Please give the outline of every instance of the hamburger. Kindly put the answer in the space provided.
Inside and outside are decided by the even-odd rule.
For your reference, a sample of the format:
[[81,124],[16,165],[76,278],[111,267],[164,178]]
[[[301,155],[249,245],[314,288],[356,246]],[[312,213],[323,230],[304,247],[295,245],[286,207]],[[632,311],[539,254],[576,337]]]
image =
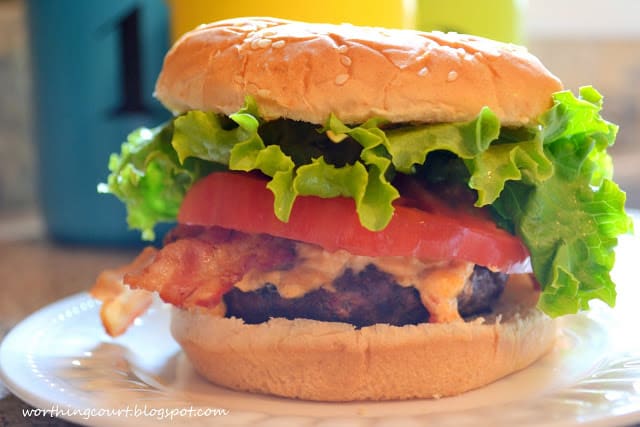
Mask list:
[[618,235],[629,231],[632,223],[624,211],[625,195],[613,181],[608,147],[614,142],[618,127],[601,118],[602,96],[592,87],[582,87],[577,95],[563,89],[561,82],[524,48],[461,34],[303,23],[269,18],[239,18],[203,25],[184,35],[168,52],[154,94],[176,117],[156,128],[136,130],[110,159],[108,180],[98,190],[118,196],[128,207],[128,223],[150,241],[159,222],[174,223],[159,249],[149,247],[130,265],[101,274],[91,292],[103,301],[101,316],[108,333],[116,337],[149,306],[153,293],[173,306],[171,332],[197,371],[213,383],[236,390],[323,401],[382,400],[451,396],[482,386],[533,363],[551,348],[556,333],[553,318],[588,308],[591,299],[615,304],[615,286],[610,277]]

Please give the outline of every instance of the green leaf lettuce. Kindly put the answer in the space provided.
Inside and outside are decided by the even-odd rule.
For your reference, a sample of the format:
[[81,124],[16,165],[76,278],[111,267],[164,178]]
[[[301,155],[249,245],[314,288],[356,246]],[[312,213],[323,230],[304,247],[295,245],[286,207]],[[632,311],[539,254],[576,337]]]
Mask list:
[[504,128],[494,113],[485,107],[473,120],[458,123],[391,126],[383,119],[372,119],[357,126],[347,125],[331,114],[323,127],[284,119],[265,121],[259,117],[254,101],[248,97],[243,108],[228,117],[201,111],[190,111],[155,129],[141,129],[129,135],[119,154],[112,155],[109,165],[110,175],[99,191],[115,194],[127,205],[129,226],[143,230],[143,238],[153,238],[153,228],[159,222],[175,220],[182,198],[196,180],[216,170],[259,171],[270,179],[266,186],[274,195],[274,214],[285,223],[298,196],[313,195],[326,198],[342,196],[352,198],[362,225],[371,230],[382,230],[393,217],[393,202],[401,195],[393,183],[397,174],[411,175],[426,181],[455,181],[464,183],[477,194],[476,206],[489,208],[495,215],[498,224],[519,236],[529,248],[533,268],[542,290],[539,306],[553,316],[574,312],[587,307],[590,300],[600,299],[611,305],[615,302],[615,289],[610,277],[618,235],[631,230],[631,221],[624,211],[625,195],[611,180],[613,166],[606,150],[615,140],[617,127],[601,118],[602,97],[594,88],[581,88],[578,98],[568,91],[554,93],[554,105],[539,118],[539,126]]

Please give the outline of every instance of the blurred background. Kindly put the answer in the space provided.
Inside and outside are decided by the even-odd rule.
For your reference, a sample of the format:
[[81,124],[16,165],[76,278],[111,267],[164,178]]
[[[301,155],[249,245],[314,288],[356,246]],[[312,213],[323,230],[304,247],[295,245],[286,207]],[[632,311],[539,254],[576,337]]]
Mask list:
[[[632,0],[538,0],[527,2],[519,0],[460,0],[450,1],[426,0],[383,0],[377,5],[369,2],[371,12],[367,16],[354,9],[329,7],[300,11],[290,2],[284,7],[273,6],[284,2],[235,2],[179,1],[166,3],[161,0],[102,2],[106,9],[81,7],[96,1],[0,0],[0,231],[17,233],[22,227],[43,229],[41,218],[54,216],[54,222],[71,222],[76,229],[68,233],[73,242],[86,235],[88,242],[128,239],[119,235],[120,230],[107,227],[105,233],[97,234],[91,228],[94,221],[123,223],[124,212],[115,200],[109,200],[117,207],[93,205],[95,184],[107,176],[106,153],[118,149],[128,130],[140,125],[158,124],[166,115],[151,96],[154,79],[170,40],[199,20],[204,20],[215,4],[215,15],[221,17],[243,14],[259,15],[269,11],[287,17],[316,13],[316,20],[349,21],[450,30],[468,31],[525,44],[573,91],[583,84],[592,84],[605,95],[605,117],[621,126],[618,141],[613,150],[616,179],[627,192],[629,207],[640,208],[640,144],[635,140],[640,131],[640,28],[634,20],[640,15],[640,2]],[[66,31],[72,27],[63,20],[79,19],[90,13],[106,16],[91,35],[101,43],[97,48],[72,40],[83,36],[79,26],[76,33]],[[106,120],[90,115],[97,98],[114,106]],[[109,83],[104,75],[133,69],[138,75],[115,84]],[[126,63],[114,66],[100,48],[118,51]],[[55,187],[54,182],[65,170],[88,169]],[[68,64],[58,75],[47,76],[42,70]],[[68,39],[68,45],[54,52],[56,37]],[[129,3],[138,3],[140,14],[134,16],[133,9],[127,9]],[[86,210],[75,217],[70,213],[77,208]],[[76,88],[76,93],[66,100],[64,94]],[[92,156],[98,159],[96,165],[86,160]],[[82,49],[95,49],[92,57]],[[83,190],[73,187],[82,182]],[[119,100],[108,97],[129,96]]]
[[[133,258],[136,248],[123,249],[121,244],[139,241],[139,234],[126,231],[124,207],[113,197],[96,194],[96,185],[107,178],[107,155],[116,150],[134,127],[158,125],[169,116],[152,97],[154,81],[171,40],[202,21],[244,15],[268,15],[311,20],[468,32],[525,45],[572,90],[591,83],[605,95],[605,118],[620,125],[619,139],[613,151],[616,179],[627,193],[630,208],[640,208],[640,143],[635,140],[640,132],[640,45],[640,0],[409,0],[327,0],[312,3],[298,0],[241,1],[197,0],[0,0],[0,272],[4,297],[0,299],[0,339],[18,322],[39,308],[69,295],[88,290],[100,270],[122,265]],[[0,382],[0,425],[25,425],[20,411],[28,405],[9,393]],[[53,425],[69,427],[68,422],[49,420]]]

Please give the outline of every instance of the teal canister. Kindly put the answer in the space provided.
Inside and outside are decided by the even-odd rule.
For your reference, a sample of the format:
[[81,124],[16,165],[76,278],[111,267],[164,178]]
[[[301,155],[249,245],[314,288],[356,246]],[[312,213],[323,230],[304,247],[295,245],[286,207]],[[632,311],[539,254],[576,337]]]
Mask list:
[[168,119],[170,114],[153,98],[154,85],[169,43],[167,6],[160,0],[27,0],[27,21],[32,75],[33,135],[38,161],[40,201],[46,229],[52,238],[67,242],[101,244],[119,244],[139,241],[139,233],[127,229],[125,208],[114,196],[98,194],[95,187],[107,179],[109,154],[117,151],[129,132],[140,126],[155,126]]

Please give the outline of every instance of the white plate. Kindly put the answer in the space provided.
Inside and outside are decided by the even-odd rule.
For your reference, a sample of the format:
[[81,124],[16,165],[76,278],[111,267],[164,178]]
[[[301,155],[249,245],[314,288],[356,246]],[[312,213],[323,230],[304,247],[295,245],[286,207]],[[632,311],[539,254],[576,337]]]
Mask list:
[[[122,338],[112,339],[105,335],[99,322],[98,305],[86,293],[70,297],[38,311],[14,328],[0,346],[0,365],[3,382],[19,397],[32,405],[73,421],[91,425],[152,425],[165,420],[181,425],[324,426],[393,426],[397,425],[466,426],[488,425],[499,426],[527,425],[564,426],[570,425],[617,426],[640,421],[640,341],[638,337],[640,291],[633,289],[637,281],[635,262],[640,249],[640,239],[624,236],[620,244],[614,278],[618,282],[619,300],[615,311],[597,303],[588,313],[562,318],[559,340],[553,351],[531,367],[488,386],[457,397],[426,401],[333,404],[297,401],[228,391],[205,382],[195,374],[168,332],[168,308],[159,303]],[[119,409],[121,414],[116,422],[112,412]]]

